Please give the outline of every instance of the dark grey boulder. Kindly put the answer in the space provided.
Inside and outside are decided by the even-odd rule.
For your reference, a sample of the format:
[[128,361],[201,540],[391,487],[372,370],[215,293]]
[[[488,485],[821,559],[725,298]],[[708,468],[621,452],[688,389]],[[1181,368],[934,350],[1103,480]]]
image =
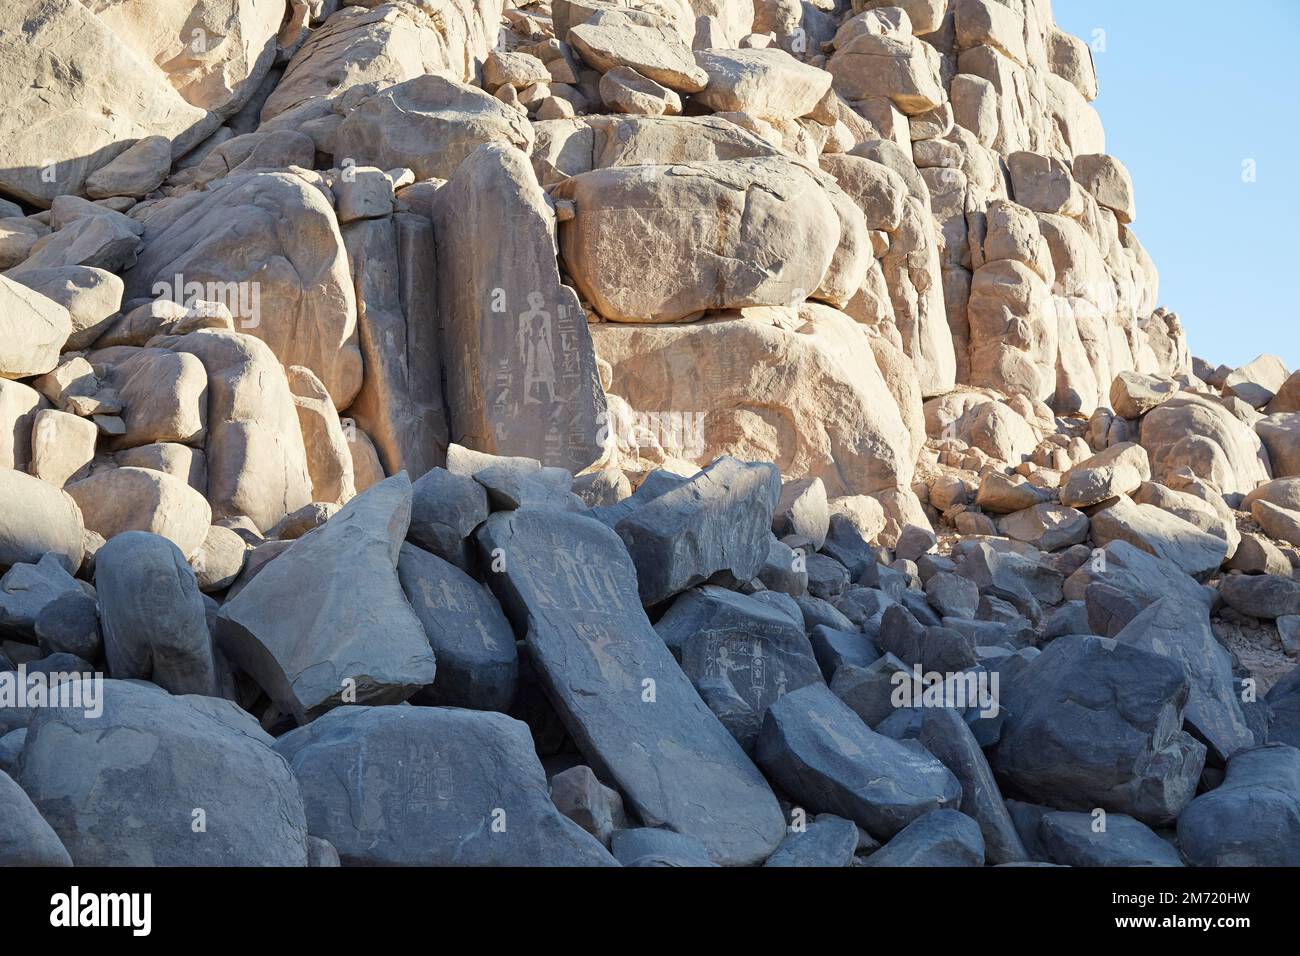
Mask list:
[[1083,600],[1092,582],[1099,581],[1139,601],[1142,607],[1162,597],[1174,596],[1210,607],[1213,592],[1199,584],[1176,566],[1137,548],[1126,541],[1116,540],[1109,543],[1068,577],[1062,590],[1067,600]]
[[868,867],[981,867],[985,861],[985,849],[979,826],[973,819],[958,811],[949,809],[939,809],[928,813],[912,822],[866,860]]
[[1271,620],[1288,615],[1300,615],[1300,581],[1278,575],[1234,575],[1226,575],[1220,582],[1218,590],[1226,604],[1239,613],[1252,617]]
[[765,863],[765,867],[798,867],[835,868],[848,866],[852,863],[859,844],[859,831],[857,825],[852,821],[829,814],[821,814],[801,829],[789,833],[775,852]]
[[898,691],[904,683],[912,683],[911,693],[918,699],[921,689],[917,684],[910,668],[892,654],[887,653],[864,665],[849,663],[839,667],[830,682],[830,689],[869,727],[875,729],[880,723],[900,709]]
[[1016,623],[970,620],[945,616],[942,621],[942,627],[958,632],[968,638],[976,645],[978,655],[980,648],[998,647],[1013,651],[1032,646],[1038,641],[1038,635],[1024,618]]
[[25,743],[28,728],[22,727],[12,731],[0,733],[0,770],[11,775],[17,773],[17,764]]
[[845,631],[819,625],[814,627],[809,637],[812,649],[823,678],[829,683],[841,667],[848,665],[866,667],[881,656],[880,650],[869,636],[859,631]]
[[[1068,601],[1051,611],[1047,616],[1042,628],[1042,637],[1045,642],[1063,635],[1096,633],[1089,622],[1088,608],[1084,601]],[[1103,634],[1100,636],[1115,636],[1112,634]]]
[[873,561],[863,567],[854,580],[859,585],[880,590],[895,601],[902,601],[909,588],[908,574],[891,567]]
[[873,546],[862,534],[857,524],[850,515],[840,512],[830,514],[827,535],[819,550],[838,561],[848,569],[855,580],[870,565],[877,562],[877,553]]
[[297,783],[287,765],[269,746],[154,686],[108,679],[103,682],[102,714],[75,707],[38,709],[30,724],[16,779],[79,866],[306,866],[307,825]]
[[680,646],[680,665],[702,698],[747,752],[751,751],[768,707],[786,693],[823,680],[813,648],[803,630],[784,615],[748,597],[724,592],[731,597],[718,596],[713,606],[719,611],[693,629]]
[[769,709],[757,746],[757,760],[771,779],[808,811],[833,813],[852,820],[877,838],[888,839],[921,814],[959,804],[962,790],[956,779],[939,761],[915,744],[901,743],[872,731],[830,690],[819,683],[784,696]]
[[620,830],[614,833],[611,842],[611,849],[618,862],[625,867],[710,867],[715,865],[702,842],[691,836],[660,828],[636,828]]
[[487,518],[489,512],[486,488],[468,475],[454,474],[442,468],[433,468],[412,484],[411,518],[406,537],[413,544],[466,570],[472,547],[467,540],[475,528]]
[[416,703],[508,712],[518,685],[518,659],[514,632],[491,591],[452,564],[407,542],[401,546],[397,569],[402,590],[423,627],[437,662],[435,681],[415,694]]
[[1269,742],[1279,742],[1300,748],[1300,667],[1294,667],[1271,688],[1265,699],[1268,707],[1269,719],[1267,738]]
[[204,602],[195,575],[179,549],[168,539],[148,532],[132,531],[111,537],[98,553],[96,563],[96,585],[104,649],[110,675],[118,679],[146,679],[176,694],[216,694],[217,686],[216,668]]
[[1031,861],[1050,863],[1048,852],[1042,841],[1039,827],[1043,817],[1047,814],[1053,812],[1052,808],[1037,804],[1008,799],[1005,803],[1009,814]]
[[1300,750],[1286,744],[1274,743],[1238,752],[1228,763],[1224,784],[1192,801],[1178,818],[1177,831],[1183,854],[1193,866],[1300,866]]
[[885,610],[897,603],[882,591],[859,586],[851,586],[835,600],[834,605],[859,628],[869,629],[873,632],[877,631]]
[[4,770],[0,768],[0,867],[71,867],[72,860],[58,836],[45,820],[22,789]]
[[1189,604],[1174,598],[1162,598],[1142,611],[1116,636],[1116,640],[1170,659],[1181,666],[1189,682],[1190,691],[1184,719],[1198,738],[1205,742],[1216,761],[1222,762],[1238,750],[1253,746],[1255,741],[1232,686],[1232,659],[1212,632],[1208,613],[1198,604]]
[[937,538],[931,528],[913,524],[909,524],[904,526],[899,535],[894,549],[896,558],[914,562],[924,555],[932,551],[937,545]]
[[917,707],[920,719],[915,739],[948,768],[958,780],[963,790],[959,810],[977,822],[984,841],[986,858],[992,864],[1028,861],[1029,856],[1010,817],[1000,790],[979,743],[959,711],[946,707]]
[[405,599],[397,572],[399,553],[408,528],[411,505],[411,488],[404,472],[376,484],[351,500],[327,523],[295,541],[220,609],[218,638],[225,656],[253,679],[282,710],[302,724],[343,703],[397,703],[434,682],[437,665],[422,623]]
[[388,865],[569,866],[608,865],[613,862],[600,842],[555,809],[526,725],[502,714],[442,707],[345,707],[339,707],[278,739],[275,746],[297,777],[311,833],[329,841],[347,865]]
[[806,556],[806,568],[808,580],[807,589],[812,596],[828,600],[832,600],[841,595],[850,584],[850,576],[847,568],[833,558],[819,553],[812,553]]
[[788,618],[793,623],[802,628],[804,627],[803,615],[797,602],[792,596],[778,591],[764,590],[747,595],[753,600],[764,605]]
[[46,654],[65,652],[90,661],[97,660],[104,651],[96,598],[81,588],[64,592],[46,605],[36,619],[35,629],[39,648]]
[[1194,795],[1206,755],[1205,746],[1181,729],[1190,686],[1180,664],[1133,646],[1093,636],[1066,636],[1053,641],[1008,684],[1001,688],[1005,716],[1000,739],[989,759],[1000,781],[1014,796],[1064,809],[1089,811],[1097,807],[1128,814],[1154,827],[1172,822]]
[[781,592],[793,597],[807,593],[809,580],[805,562],[787,545],[773,536],[768,542],[768,553],[756,576],[764,586],[776,592]]
[[505,465],[494,465],[475,471],[473,478],[486,489],[491,510],[546,509],[569,511],[581,511],[586,509],[585,502],[572,492],[572,475],[562,467],[543,467],[527,472]]
[[502,560],[489,581],[517,628],[526,628],[530,656],[549,698],[592,769],[622,793],[626,802],[645,825],[664,826],[701,839],[716,863],[749,865],[767,858],[783,836],[784,824],[775,796],[734,738],[704,703],[662,639],[650,625],[634,587],[636,572],[618,536],[604,525],[581,515],[539,510],[495,513],[475,534],[486,564],[494,553]]
[[746,463],[724,456],[693,478],[642,505],[618,522],[616,529],[635,565],[642,604],[652,606],[724,570],[743,582],[755,577],[766,559],[772,514],[781,492],[778,469],[768,463]]
[[1055,604],[1061,600],[1064,577],[1059,571],[1015,553],[999,551],[985,543],[976,543],[958,562],[958,573],[975,583],[981,594],[1003,600],[1015,607],[1018,612],[1036,623],[1041,619],[1043,604]]
[[636,510],[669,491],[687,483],[692,479],[663,469],[649,472],[631,495],[620,500],[614,504],[590,507],[584,514],[599,521],[612,529]]
[[974,620],[978,609],[980,596],[978,587],[970,580],[953,573],[939,572],[932,575],[925,584],[925,596],[936,612],[943,617],[951,617]]
[[[1083,867],[1180,867],[1185,865],[1177,849],[1144,824],[1124,814],[1111,813],[1100,819],[1089,813],[1056,811],[1044,814],[1039,824],[1039,834],[1043,847],[1053,862],[1061,865]],[[1104,818],[1104,830],[1096,829]]]
[[45,554],[36,564],[14,563],[0,578],[0,636],[10,637],[33,644],[37,639],[35,624],[44,608],[62,595],[81,591],[80,585],[65,569],[59,555],[52,552]]
[[876,642],[880,649],[894,654],[908,666],[920,665],[923,670],[947,673],[965,670],[978,662],[974,642],[963,634],[943,627],[926,627],[920,624],[907,609],[896,605],[885,612]]
[[820,598],[805,595],[795,598],[804,620],[805,631],[810,632],[819,625],[839,630],[852,631],[856,629],[854,624],[845,614],[830,603]]

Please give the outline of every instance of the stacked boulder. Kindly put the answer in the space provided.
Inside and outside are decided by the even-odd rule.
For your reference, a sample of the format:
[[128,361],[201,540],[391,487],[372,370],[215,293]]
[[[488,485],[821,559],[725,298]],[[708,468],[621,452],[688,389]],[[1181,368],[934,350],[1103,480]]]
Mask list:
[[0,229],[0,863],[101,865],[1297,865],[1300,858],[1300,373],[1270,354],[1234,369],[1193,359],[1177,315],[1158,306],[1158,273],[1135,236],[1134,182],[1106,150],[1090,47],[1056,28],[1046,0],[655,0],[389,0],[16,1],[1,10]]

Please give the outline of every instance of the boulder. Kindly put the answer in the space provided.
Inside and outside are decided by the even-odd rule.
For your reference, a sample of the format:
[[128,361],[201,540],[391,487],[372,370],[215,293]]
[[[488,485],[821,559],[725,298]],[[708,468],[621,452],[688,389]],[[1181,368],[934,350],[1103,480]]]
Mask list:
[[1145,415],[1141,423],[1140,442],[1150,457],[1152,479],[1164,483],[1178,468],[1190,468],[1195,475],[1215,485],[1223,494],[1248,493],[1258,484],[1269,479],[1268,457],[1259,437],[1244,423],[1223,406],[1206,397],[1189,393],[1175,396]]
[[825,66],[831,74],[836,92],[851,101],[888,97],[900,111],[910,116],[923,114],[942,105],[948,99],[940,76],[940,57],[934,47],[908,34],[885,35],[863,32],[838,47]]
[[614,832],[628,827],[622,799],[618,792],[602,784],[588,766],[578,765],[554,775],[549,782],[551,799],[559,811],[592,835],[604,845],[608,846]]
[[1238,753],[1228,764],[1222,785],[1196,798],[1179,817],[1177,830],[1181,850],[1193,866],[1269,866],[1290,867],[1300,865],[1300,750],[1287,744],[1273,743]]
[[771,778],[803,807],[811,811],[834,813],[854,821],[878,839],[889,839],[926,812],[955,806],[961,799],[961,788],[955,777],[938,761],[915,745],[904,744],[871,731],[844,703],[822,684],[814,684],[784,696],[768,709],[757,745],[757,760]]
[[1300,476],[1300,412],[1272,414],[1256,422],[1255,430],[1267,450],[1272,467],[1272,474],[1276,477]]
[[791,831],[778,848],[764,863],[764,867],[845,867],[851,865],[860,842],[860,835],[857,825],[849,820],[829,814],[822,814],[801,829]]
[[573,176],[554,189],[551,197],[572,202],[575,215],[559,224],[561,260],[578,289],[600,315],[615,322],[666,323],[698,318],[703,310],[773,305],[796,306],[821,285],[841,239],[838,213],[814,172],[787,159],[763,157],[671,165],[613,166]]
[[989,760],[1001,783],[1016,795],[1061,809],[1088,811],[1098,807],[1132,816],[1149,825],[1170,824],[1193,797],[1205,758],[1205,746],[1180,729],[1190,687],[1182,664],[1125,643],[1099,637],[1074,635],[1056,638],[1004,688],[1001,702],[1007,713],[1000,738]]
[[1110,401],[1115,413],[1124,419],[1137,419],[1173,396],[1178,390],[1178,384],[1173,381],[1132,371],[1122,371],[1114,379],[1110,388]]
[[265,742],[254,721],[231,703],[210,698],[179,698],[143,684],[113,680],[102,682],[101,715],[74,707],[38,709],[30,724],[16,779],[64,844],[74,864],[81,866],[306,866],[307,825],[298,783],[288,765]]
[[561,284],[554,257],[554,214],[523,153],[506,145],[490,144],[475,151],[435,197],[433,213],[437,243],[442,334],[452,441],[487,453],[533,457],[547,465],[579,472],[600,456],[599,433],[606,411],[584,315],[572,289]]
[[309,828],[330,841],[346,865],[425,866],[574,866],[613,865],[612,859],[597,840],[559,812],[552,801],[526,725],[502,714],[438,707],[347,707],[339,708],[275,741],[275,751],[289,763],[301,789]]
[[70,314],[64,306],[13,279],[0,275],[0,379],[18,379],[43,374],[52,370],[58,364],[60,352],[73,330]]
[[0,769],[0,867],[71,867],[72,861],[59,838],[19,786],[4,770]]
[[294,542],[222,607],[218,620],[218,636],[223,653],[250,676],[284,712],[304,724],[340,703],[398,703],[435,680],[436,663],[425,630],[403,594],[397,571],[400,548],[409,523],[411,500],[410,481],[402,473],[378,484],[354,498],[323,526]]
[[809,114],[830,90],[831,76],[826,71],[801,62],[782,49],[703,50],[695,53],[695,60],[708,76],[707,86],[692,98],[714,112],[739,112],[767,120],[789,120]]
[[661,115],[680,115],[682,108],[681,98],[676,92],[640,74],[629,66],[617,66],[602,74],[599,84],[599,92],[602,102],[615,112],[628,114],[656,116]]
[[518,681],[518,659],[514,633],[491,592],[457,567],[411,544],[402,544],[397,569],[404,594],[422,625],[438,664],[434,683],[420,692],[418,703],[506,712],[513,701]]
[[602,73],[620,66],[631,67],[641,74],[679,93],[694,93],[705,89],[708,79],[706,72],[696,65],[689,45],[666,19],[645,11],[619,8],[598,10],[584,22],[569,29],[567,40],[586,63]]
[[1110,209],[1121,223],[1130,223],[1136,218],[1135,195],[1132,179],[1126,167],[1115,157],[1102,154],[1084,154],[1075,156],[1072,162],[1073,175],[1080,185],[1092,195],[1100,206]]
[[165,537],[140,531],[129,531],[111,538],[96,554],[95,579],[105,655],[111,677],[121,680],[149,680],[173,694],[217,695],[218,681],[212,639],[208,626],[205,606],[195,575],[176,546]]
[[1233,609],[1247,616],[1272,620],[1282,616],[1300,614],[1300,582],[1289,576],[1263,574],[1259,575],[1228,575],[1221,579],[1218,590],[1224,601]]
[[1091,514],[1091,535],[1097,546],[1102,548],[1111,541],[1123,540],[1163,560],[1168,561],[1198,580],[1207,580],[1220,566],[1228,555],[1228,543],[1222,538],[1202,530],[1184,519],[1153,505],[1135,503],[1127,496],[1120,496],[1111,504]]
[[722,458],[690,480],[644,504],[616,524],[615,528],[634,564],[642,603],[650,607],[722,571],[727,571],[737,580],[748,581],[757,574],[767,556],[771,515],[779,497],[780,480],[772,465]]
[[407,539],[420,548],[464,569],[470,567],[466,540],[489,513],[486,489],[469,475],[454,474],[443,468],[433,468],[412,484],[412,513]]
[[1089,519],[1081,512],[1073,508],[1052,503],[1042,503],[1023,510],[1006,515],[997,522],[999,532],[1003,535],[1032,545],[1042,551],[1057,551],[1086,541],[1089,531]]
[[484,91],[435,73],[411,79],[373,94],[354,109],[340,125],[334,137],[335,156],[353,158],[358,164],[390,169],[400,167],[410,168],[418,180],[450,179],[465,158],[484,143],[498,143],[527,151],[533,146],[533,134],[525,116]]
[[171,170],[172,158],[172,143],[166,136],[145,136],[130,146],[112,160],[89,175],[85,183],[86,195],[93,199],[101,199],[119,196],[142,198],[159,188]]
[[868,858],[865,865],[871,867],[981,867],[985,861],[985,846],[978,824],[968,816],[953,809],[938,809],[928,813],[911,822],[883,847]]
[[81,565],[85,549],[82,516],[76,501],[65,492],[39,479],[9,468],[0,468],[0,557],[0,567],[21,563],[35,563],[48,553],[54,553],[67,572],[75,572]]
[[660,637],[651,628],[632,585],[637,573],[614,531],[587,517],[555,511],[536,510],[494,513],[475,535],[486,563],[504,557],[490,581],[517,629],[525,629],[529,655],[549,698],[592,769],[622,793],[626,803],[645,825],[664,826],[702,841],[711,859],[722,864],[754,864],[768,857],[782,839],[784,825],[774,795],[732,736],[705,705]]
[[1092,813],[1050,812],[1043,815],[1038,827],[1039,839],[1053,862],[1066,866],[1111,867],[1131,866],[1142,867],[1184,867],[1179,850],[1141,822],[1123,814],[1111,813],[1104,816],[1104,829],[1097,829],[1099,821]]
[[178,548],[185,559],[193,556],[203,544],[212,521],[212,511],[203,495],[182,480],[152,469],[129,467],[120,467],[97,471],[89,477],[68,485],[66,491],[79,506],[86,527],[107,539],[128,531],[147,532],[165,537]]

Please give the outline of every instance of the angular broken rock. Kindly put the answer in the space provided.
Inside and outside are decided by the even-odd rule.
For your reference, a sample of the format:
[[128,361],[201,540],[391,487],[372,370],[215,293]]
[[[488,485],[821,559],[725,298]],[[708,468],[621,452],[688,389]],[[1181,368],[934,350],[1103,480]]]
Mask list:
[[1081,512],[1073,508],[1052,503],[1043,503],[1024,510],[1005,515],[997,523],[998,531],[1005,536],[1030,544],[1043,551],[1057,551],[1083,542],[1087,539],[1089,530],[1089,519]]
[[1093,813],[1051,812],[1043,815],[1038,828],[1039,838],[1054,863],[1067,866],[1163,866],[1178,867],[1184,865],[1177,849],[1144,824],[1124,814],[1111,813],[1106,816],[1105,829],[1098,831]]
[[1193,866],[1300,866],[1300,749],[1279,742],[1240,752],[1229,762],[1222,785],[1196,798],[1179,816],[1177,831],[1181,849]]
[[597,840],[559,812],[552,801],[526,725],[502,714],[438,707],[377,707],[345,706],[279,738],[274,749],[289,762],[301,790],[310,830],[331,842],[347,865],[430,866],[440,865],[575,866],[613,865],[613,860]]
[[986,848],[978,824],[964,813],[945,808],[932,811],[916,819],[896,835],[883,847],[868,858],[866,865],[873,867],[979,867],[984,865]]
[[1233,688],[1231,656],[1220,644],[1212,631],[1208,614],[1200,605],[1186,603],[1172,596],[1157,600],[1131,620],[1115,637],[1118,642],[1135,646],[1174,661],[1182,666],[1191,687],[1184,719],[1199,739],[1205,742],[1218,761],[1225,761],[1234,753],[1255,743]]
[[961,787],[956,779],[939,761],[915,744],[904,744],[872,731],[823,684],[814,684],[782,697],[768,711],[757,745],[757,760],[774,782],[809,811],[834,813],[852,820],[879,839],[888,839],[917,818],[933,810],[957,806],[961,798]]
[[419,703],[508,712],[518,684],[518,657],[514,632],[491,592],[456,566],[409,543],[402,545],[398,563],[398,576],[407,599],[424,628],[437,661],[437,674],[433,685],[420,692]]
[[[307,827],[299,785],[287,764],[261,740],[227,722],[183,699],[147,685],[109,679],[102,684],[102,715],[74,707],[39,709],[30,723],[17,780],[68,850],[74,864],[81,866],[306,866]],[[231,702],[197,697],[219,712],[240,712]],[[202,809],[206,831],[195,831],[193,809]]]
[[640,507],[618,523],[616,529],[634,563],[642,604],[652,606],[724,570],[742,582],[755,577],[767,557],[769,530],[780,493],[780,476],[771,464],[742,462],[723,457],[693,478]]
[[214,651],[204,603],[195,575],[176,546],[165,537],[140,531],[130,531],[111,538],[96,554],[95,581],[109,674],[116,679],[146,679],[174,694],[216,695],[218,691]]
[[622,799],[618,792],[602,784],[588,766],[578,765],[555,775],[549,782],[551,798],[559,811],[608,846],[614,832],[628,827]]
[[1011,794],[1065,809],[1091,811],[1094,807],[1125,813],[1153,826],[1171,823],[1194,795],[1206,755],[1205,746],[1180,729],[1190,687],[1182,664],[1130,645],[1103,638],[1073,635],[1055,639],[1001,691],[1006,718],[990,763]]
[[403,472],[358,495],[326,524],[293,543],[222,607],[217,624],[221,650],[256,682],[276,704],[303,724],[342,703],[399,703],[434,681],[437,665],[423,626],[403,595],[397,571],[399,554],[409,521],[411,502],[410,483]]
[[1225,540],[1202,530],[1178,516],[1151,505],[1137,504],[1126,496],[1120,496],[1109,506],[1091,515],[1091,534],[1098,548],[1117,540],[1123,540],[1175,566],[1198,580],[1205,580],[1219,568],[1227,556],[1228,546]]
[[412,484],[412,514],[407,539],[419,547],[465,570],[469,567],[468,538],[476,527],[486,519],[489,513],[486,488],[468,475],[455,474],[443,468],[433,468]]
[[561,284],[555,258],[555,213],[535,178],[526,154],[505,144],[487,144],[474,151],[435,196],[433,205],[451,440],[471,448],[500,455],[525,455],[577,473],[602,454],[601,429],[607,413],[586,320],[573,289]]
[[848,867],[853,860],[860,841],[860,832],[856,824],[849,820],[829,814],[823,814],[807,824],[805,829],[794,830],[783,840],[781,845],[764,864],[765,867]]
[[[645,825],[665,826],[703,841],[711,858],[723,864],[754,864],[766,858],[781,840],[784,826],[779,807],[765,781],[730,734],[706,706],[647,619],[631,583],[637,573],[615,533],[585,516],[553,511],[497,512],[475,534],[487,563],[495,556],[503,569],[491,575],[491,583],[517,628],[526,627],[529,654],[551,701],[592,768],[618,789]],[[761,528],[766,534],[770,511]]]

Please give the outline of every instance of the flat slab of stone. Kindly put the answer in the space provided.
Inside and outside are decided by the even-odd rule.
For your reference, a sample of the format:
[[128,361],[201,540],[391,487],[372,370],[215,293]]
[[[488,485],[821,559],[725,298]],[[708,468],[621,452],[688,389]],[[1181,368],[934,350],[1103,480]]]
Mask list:
[[598,840],[559,812],[552,801],[526,725],[502,714],[437,707],[347,707],[335,709],[310,725],[292,731],[276,741],[275,750],[287,760],[299,782],[311,832],[331,842],[345,864],[403,866],[596,866],[615,863]]
[[[526,628],[530,657],[555,708],[593,770],[620,790],[645,825],[666,827],[702,840],[715,863],[744,865],[762,861],[777,847],[784,833],[784,821],[773,793],[732,736],[704,703],[646,617],[633,585],[637,572],[617,536],[603,524],[581,515],[544,510],[494,513],[475,535],[488,564],[495,553],[502,569],[489,580],[518,629]],[[770,512],[761,521],[766,535]]]

